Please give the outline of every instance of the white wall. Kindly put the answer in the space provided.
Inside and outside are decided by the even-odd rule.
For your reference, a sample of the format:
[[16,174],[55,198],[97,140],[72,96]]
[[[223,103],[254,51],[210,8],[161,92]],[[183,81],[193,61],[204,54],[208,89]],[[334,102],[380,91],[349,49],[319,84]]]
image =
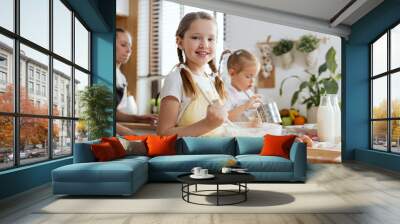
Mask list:
[[[326,37],[328,39],[326,43],[322,43],[319,48],[318,65],[316,68],[325,61],[325,54],[332,45],[336,51],[336,60],[338,64],[337,71],[341,72],[341,39],[336,36],[303,30],[256,20],[231,15],[227,15],[226,20],[226,40],[224,44],[224,48],[234,50],[243,48],[253,53],[260,58],[260,52],[256,46],[256,42],[264,42],[269,35],[271,35],[271,41],[278,41],[283,38],[298,40],[303,34],[313,34],[320,38]],[[294,50],[295,54],[294,55],[295,61],[289,69],[283,69],[280,65],[279,59],[275,57],[273,58],[275,66],[275,88],[263,89],[258,89],[259,93],[266,95],[273,100],[277,102],[279,109],[286,108],[290,108],[290,101],[293,94],[298,88],[300,83],[296,80],[288,80],[285,84],[283,95],[279,97],[279,88],[281,83],[284,78],[294,75],[304,76],[308,80],[308,76],[304,70],[306,69],[303,57],[299,53]],[[302,115],[306,115],[306,106],[302,105],[298,102],[294,107],[300,110]]]

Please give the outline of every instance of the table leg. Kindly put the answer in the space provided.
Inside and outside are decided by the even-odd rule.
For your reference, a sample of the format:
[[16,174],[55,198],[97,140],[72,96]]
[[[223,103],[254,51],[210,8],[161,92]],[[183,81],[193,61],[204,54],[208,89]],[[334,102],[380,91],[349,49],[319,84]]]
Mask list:
[[219,184],[217,184],[217,206],[219,206]]
[[247,181],[245,184],[245,200],[243,201],[247,201],[247,191],[248,193],[247,186]]

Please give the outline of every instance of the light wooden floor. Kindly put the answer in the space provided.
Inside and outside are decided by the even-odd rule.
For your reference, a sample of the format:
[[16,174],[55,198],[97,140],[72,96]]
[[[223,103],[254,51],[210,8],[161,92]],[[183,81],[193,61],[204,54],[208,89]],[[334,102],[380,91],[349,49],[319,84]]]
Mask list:
[[82,223],[127,224],[131,223],[140,224],[178,224],[182,223],[215,224],[225,223],[232,224],[244,223],[248,224],[259,223],[300,223],[304,224],[323,223],[363,223],[396,224],[400,223],[400,174],[386,171],[357,163],[347,163],[345,164],[311,164],[308,173],[308,182],[319,184],[349,202],[354,201],[361,201],[367,204],[360,213],[354,214],[149,214],[36,214],[32,212],[38,208],[54,200],[49,185],[40,187],[31,191],[0,202],[0,223],[26,223],[30,224],[71,223]]

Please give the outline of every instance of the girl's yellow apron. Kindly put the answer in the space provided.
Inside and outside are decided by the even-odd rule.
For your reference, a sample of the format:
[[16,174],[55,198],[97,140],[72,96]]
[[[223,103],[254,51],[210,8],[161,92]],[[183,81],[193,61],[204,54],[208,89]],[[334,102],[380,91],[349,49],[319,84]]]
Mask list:
[[[194,85],[198,93],[196,98],[192,98],[190,103],[182,110],[184,110],[182,114],[178,119],[177,126],[183,127],[190,125],[199,121],[203,119],[207,116],[207,109],[209,105],[209,101],[219,100],[220,98],[215,88],[210,91],[199,90],[198,88],[202,88],[198,85]],[[205,134],[202,136],[219,136],[224,135],[225,132],[222,124],[220,127],[216,128]],[[208,99],[204,98],[207,97]]]

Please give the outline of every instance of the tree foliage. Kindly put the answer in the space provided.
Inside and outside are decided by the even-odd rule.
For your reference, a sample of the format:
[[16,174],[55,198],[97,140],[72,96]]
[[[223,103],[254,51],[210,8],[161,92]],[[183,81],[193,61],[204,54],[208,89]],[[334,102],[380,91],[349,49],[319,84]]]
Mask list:
[[[44,118],[20,117],[20,148],[24,149],[26,145],[46,144],[48,137],[48,119]],[[13,116],[0,116],[0,148],[13,148]],[[24,114],[47,114],[48,106],[47,108],[48,103],[36,105],[30,100],[27,92],[24,87],[20,87],[20,107]],[[14,91],[13,85],[8,85],[5,92],[0,94],[0,101],[1,111],[6,112],[13,112],[14,103],[14,99],[13,95]],[[59,128],[57,125],[53,125],[53,138],[57,138],[59,135]],[[56,108],[53,113],[58,114],[59,112]]]

